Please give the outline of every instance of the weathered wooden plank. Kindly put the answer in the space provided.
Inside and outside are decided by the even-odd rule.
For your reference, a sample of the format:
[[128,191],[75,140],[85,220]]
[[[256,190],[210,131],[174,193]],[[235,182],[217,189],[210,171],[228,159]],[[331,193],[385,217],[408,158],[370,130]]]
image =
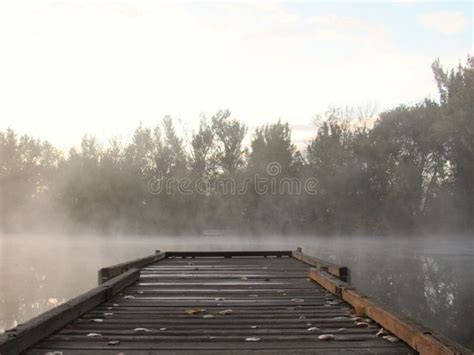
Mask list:
[[133,268],[139,268],[157,261],[161,260],[165,258],[165,253],[160,253],[158,252],[154,254],[146,257],[136,259],[126,262],[103,268],[98,271],[98,281],[99,285],[114,277],[115,277]]
[[[343,328],[343,330],[338,330],[342,328],[327,328],[309,333],[306,328],[263,328],[253,329],[249,327],[244,328],[231,329],[213,328],[184,328],[178,329],[170,328],[163,332],[160,332],[169,336],[182,336],[186,337],[190,335],[238,335],[255,336],[264,334],[279,335],[297,335],[312,336],[316,334],[320,335],[330,331],[340,335],[347,334],[368,334],[373,336],[377,330],[375,329],[369,330],[366,328]],[[110,336],[117,335],[126,336],[131,335],[133,336],[138,334],[131,328],[125,329],[105,329],[97,328],[97,332],[104,336]],[[64,329],[56,334],[65,336],[70,335],[80,335],[84,336],[90,333],[90,330],[86,329]]]
[[309,272],[309,277],[324,286],[330,291],[333,290],[345,301],[352,305],[358,314],[367,316],[373,319],[383,327],[391,332],[404,341],[421,354],[433,355],[452,354],[471,354],[471,351],[452,341],[435,333],[428,329],[420,325],[409,318],[397,312],[392,310],[387,306],[383,306],[374,300],[366,296],[359,293],[354,289],[343,283],[339,282],[335,283],[333,278],[322,270],[312,268]]
[[[297,304],[293,303],[283,307],[279,305],[253,304],[233,305],[232,309],[236,311],[243,309],[255,309],[255,311],[273,309],[300,309],[304,311],[312,309],[339,309],[337,308],[345,309],[349,307],[345,302],[338,305],[329,305],[325,304],[313,305],[301,303]],[[140,304],[136,305],[132,303],[127,304],[123,303],[117,303],[104,303],[101,305],[101,309],[115,309],[135,309],[139,310],[154,309],[184,309],[189,307],[185,305],[181,305],[157,304],[158,305],[150,304]],[[208,306],[205,308],[209,310],[216,309],[224,309],[229,308],[226,306],[213,304]]]
[[207,257],[226,258],[252,257],[291,257],[292,254],[291,251],[212,251],[178,252],[173,251],[169,252],[165,252],[167,257],[195,258]]
[[48,336],[85,313],[114,295],[129,284],[138,280],[139,276],[139,269],[132,269],[120,276],[95,288],[88,292],[46,312],[0,335],[0,355],[18,354],[42,339]]
[[350,277],[350,272],[349,268],[331,263],[308,255],[303,253],[301,248],[296,249],[298,250],[292,252],[292,256],[297,259],[309,265],[318,267],[326,269],[329,273],[335,276],[343,281],[348,282]]
[[297,260],[291,257],[264,257],[260,256],[252,257],[234,257],[226,258],[222,256],[208,257],[204,257],[200,256],[193,258],[178,258],[170,256],[163,261],[163,265],[196,265],[200,264],[219,265],[258,265],[301,265]]
[[345,288],[349,289],[351,287],[347,283],[323,271],[319,272],[315,269],[311,268],[309,272],[310,279],[315,281],[337,297],[342,299],[342,289]]
[[[387,347],[373,347],[369,349],[359,348],[345,348],[341,350],[337,349],[300,349],[296,348],[274,349],[242,350],[225,349],[225,355],[254,355],[258,354],[267,355],[319,355],[329,355],[354,354],[361,355],[384,354],[414,354],[414,351],[402,347],[385,348]],[[222,355],[222,349],[190,350],[176,350],[160,350],[156,351],[150,350],[127,350],[126,355],[153,355],[157,354],[162,355]],[[90,355],[90,349],[58,349],[65,355]],[[94,349],[94,355],[117,355],[117,350],[111,349]],[[32,349],[27,352],[27,355],[44,355],[47,350],[43,349]]]
[[[315,333],[311,335],[305,334],[269,334],[253,332],[235,335],[223,334],[218,334],[212,333],[204,335],[198,335],[178,336],[168,335],[166,330],[160,333],[141,335],[114,335],[110,336],[104,335],[92,339],[85,334],[77,335],[68,335],[56,334],[49,337],[48,341],[54,342],[59,341],[94,343],[99,345],[105,342],[116,340],[134,343],[138,344],[143,342],[209,342],[207,341],[220,342],[245,341],[245,337],[253,337],[258,335],[262,342],[283,341],[314,341],[322,332]],[[343,334],[335,333],[332,342],[340,342],[357,341],[361,342],[368,341],[374,341],[378,339],[380,343],[386,342],[393,347],[393,343],[378,338],[374,334],[363,334],[351,333]],[[210,336],[216,337],[209,340]]]
[[304,295],[313,296],[320,295],[326,297],[327,294],[318,290],[313,288],[286,289],[256,289],[238,288],[240,289],[233,288],[229,289],[211,288],[200,289],[184,288],[176,288],[172,289],[148,287],[128,287],[126,291],[127,294],[133,294],[164,295],[180,295],[184,294],[189,295],[208,295],[210,296],[216,294],[219,296],[224,294],[229,296],[247,294],[255,294],[260,296],[281,295],[299,295],[306,296]]
[[[322,329],[336,329],[346,328],[348,329],[379,330],[378,326],[359,328],[355,323],[332,321],[334,322],[327,321],[321,322],[316,319],[308,319],[304,320],[292,319],[274,319],[276,320],[261,318],[250,318],[246,319],[222,320],[197,319],[195,320],[187,320],[179,319],[175,321],[166,321],[145,319],[141,320],[125,319],[116,320],[115,322],[105,322],[99,325],[95,324],[89,324],[89,322],[81,322],[77,321],[67,326],[67,329],[81,329],[85,330],[102,329],[134,329],[138,327],[145,326],[151,329],[159,329],[164,326],[170,329],[188,329],[201,327],[204,329],[215,329],[221,326],[230,329],[244,329],[256,326],[262,328],[308,329],[310,324]],[[281,324],[275,324],[276,321],[281,321]]]
[[[256,350],[263,349],[348,349],[349,354],[351,349],[369,349],[373,347],[384,348],[398,348],[399,346],[384,340],[378,339],[368,341],[320,341],[316,340],[300,341],[267,341],[247,342],[242,338],[237,341],[218,341],[218,339],[208,339],[208,341],[190,342],[148,342],[144,341],[134,342],[130,342],[124,341],[112,347],[116,350],[135,350],[183,350],[216,349],[224,350],[233,349],[252,349]],[[111,347],[104,341],[100,345],[93,341],[87,342],[55,341],[46,341],[35,346],[36,349],[106,349]],[[406,346],[405,348],[406,353],[413,353]]]
[[[115,315],[113,318],[106,315],[99,315],[88,317],[83,317],[76,320],[71,324],[75,326],[79,324],[92,327],[97,326],[94,324],[86,324],[93,319],[101,318],[105,319],[101,325],[105,326],[109,325],[130,323],[134,321],[139,322],[157,323],[164,321],[170,324],[175,323],[176,325],[183,324],[187,324],[191,325],[198,324],[215,324],[219,323],[226,324],[231,323],[240,324],[256,322],[260,320],[262,324],[270,324],[271,320],[280,321],[283,323],[287,323],[301,324],[307,322],[315,322],[339,325],[343,323],[341,319],[331,321],[332,318],[339,318],[347,315],[342,312],[336,312],[332,313],[311,314],[297,313],[293,315],[284,315],[270,314],[264,315],[251,313],[236,315],[232,317],[215,316],[214,318],[205,318],[201,316],[183,316],[179,315],[149,316],[145,316],[141,317],[141,313],[134,317]],[[355,322],[348,321],[343,324],[351,327],[356,326]]]
[[294,283],[269,281],[261,282],[252,281],[242,282],[237,281],[233,282],[222,282],[224,281],[216,282],[194,282],[184,281],[180,280],[179,282],[139,282],[136,286],[143,287],[153,287],[157,286],[159,287],[166,286],[167,289],[173,287],[177,289],[183,289],[187,286],[197,289],[207,288],[211,286],[213,287],[226,288],[230,289],[236,286],[246,287],[250,290],[254,288],[258,288],[263,287],[277,289],[300,289],[305,288],[310,289],[311,287],[307,282]]
[[[288,310],[260,312],[247,311],[243,312],[236,312],[231,316],[235,319],[243,318],[251,316],[255,317],[268,318],[278,315],[283,318],[300,317],[300,316],[309,317],[341,317],[345,316],[349,317],[348,311],[345,309],[338,309],[334,310],[325,310],[308,312],[304,312],[292,310]],[[187,317],[185,311],[175,312],[159,312],[135,311],[137,312],[129,311],[124,312],[118,311],[98,311],[94,310],[89,312],[82,316],[82,318],[99,318],[104,317],[108,318],[113,316],[114,319],[129,318],[155,318],[164,317],[162,318],[171,317]],[[214,312],[207,310],[207,313],[212,315],[219,312]]]
[[[271,304],[265,303],[248,302],[242,303],[224,303],[222,302],[209,304],[203,303],[196,303],[190,302],[176,303],[166,302],[168,303],[160,302],[144,302],[138,303],[130,302],[128,303],[122,302],[120,303],[108,304],[107,306],[113,309],[113,305],[117,304],[121,307],[139,308],[141,309],[147,307],[151,308],[160,307],[179,308],[183,307],[188,308],[198,307],[208,309],[211,307],[215,306],[235,309],[239,307],[248,307],[263,308],[271,306],[276,307],[291,308],[302,307],[301,304],[297,305],[293,302],[275,302]],[[337,309],[338,307],[324,303],[307,302],[305,306],[315,307],[331,309]],[[342,304],[340,308],[345,308]]]
[[[277,312],[285,310],[294,311],[309,312],[328,311],[342,309],[348,309],[349,305],[345,303],[340,303],[342,304],[329,306],[323,305],[318,306],[303,304],[292,304],[291,306],[285,307],[269,305],[253,305],[233,306],[234,312],[249,311],[258,313],[272,311],[277,311]],[[159,305],[155,306],[139,305],[126,305],[119,303],[111,303],[105,302],[96,308],[98,310],[128,311],[135,312],[143,311],[150,312],[155,311],[159,312],[162,311],[167,312],[176,311],[183,312],[187,307],[180,306],[174,307],[176,306]],[[225,309],[228,307],[213,305],[206,307],[208,312],[211,312]]]
[[252,270],[259,271],[263,270],[274,271],[298,271],[300,272],[307,269],[307,266],[303,264],[299,265],[295,265],[289,264],[286,266],[279,263],[274,266],[268,267],[268,264],[260,265],[254,265],[254,266],[246,264],[240,265],[189,265],[175,266],[174,264],[162,265],[156,264],[149,266],[141,268],[141,272],[167,272],[188,270],[192,270],[197,269],[201,271],[221,272],[222,271],[241,271]]
[[304,300],[300,302],[308,300],[313,300],[328,301],[328,298],[321,294],[307,294],[296,299],[291,297],[286,294],[281,294],[277,293],[264,295],[259,295],[258,293],[252,294],[249,292],[246,294],[234,294],[236,295],[229,294],[225,296],[216,297],[205,294],[191,294],[173,295],[169,296],[169,295],[162,296],[151,293],[123,292],[117,298],[119,301],[121,297],[128,300],[126,301],[135,300],[139,301],[144,300],[194,300],[223,301],[247,300],[251,299],[268,301],[297,300]]
[[[279,309],[269,310],[257,310],[249,309],[243,310],[233,309],[232,317],[236,317],[240,315],[248,315],[252,314],[257,316],[276,315],[274,314],[287,315],[302,315],[300,314],[309,315],[320,316],[325,314],[330,315],[336,314],[338,316],[342,316],[342,314],[353,317],[349,313],[348,308],[342,307],[337,308],[327,307],[321,307],[320,309],[304,311],[300,309],[294,309],[290,310],[280,307]],[[118,317],[122,316],[135,315],[139,316],[143,315],[154,316],[162,316],[185,315],[186,309],[166,310],[155,310],[154,308],[140,309],[139,310],[129,309],[123,310],[118,307],[112,310],[96,307],[92,310],[84,315],[82,317],[96,317],[101,314],[107,313]],[[210,314],[218,313],[220,309],[211,309],[207,308],[206,312]]]
[[[139,319],[139,325],[144,325],[156,327],[162,324],[172,325],[185,324],[200,324],[204,325],[209,324],[220,324],[224,326],[230,324],[234,324],[238,321],[240,325],[245,324],[249,326],[259,324],[269,324],[277,322],[281,325],[286,324],[305,324],[309,322],[318,325],[318,324],[325,327],[333,326],[334,327],[350,327],[355,326],[355,323],[351,321],[338,321],[331,318],[307,317],[305,320],[296,318],[290,319],[278,317],[268,319],[259,317],[253,318],[242,318],[237,320],[230,317],[225,318],[225,316],[217,317],[213,319],[205,319],[201,317],[190,317],[185,319],[181,318],[165,319]],[[88,327],[104,327],[108,325],[125,325],[132,326],[133,324],[137,324],[137,319],[123,319],[103,318],[103,320],[99,325],[95,324],[89,319],[77,319],[71,324],[75,325],[84,324]]]
[[172,279],[177,280],[189,279],[198,280],[241,280],[244,276],[249,280],[260,280],[276,278],[281,279],[307,279],[306,275],[298,274],[282,274],[278,273],[252,274],[245,273],[231,274],[206,274],[202,273],[182,272],[184,273],[170,274],[151,274],[143,273],[141,276],[142,279],[148,281],[153,281],[154,279],[165,280],[167,281]]

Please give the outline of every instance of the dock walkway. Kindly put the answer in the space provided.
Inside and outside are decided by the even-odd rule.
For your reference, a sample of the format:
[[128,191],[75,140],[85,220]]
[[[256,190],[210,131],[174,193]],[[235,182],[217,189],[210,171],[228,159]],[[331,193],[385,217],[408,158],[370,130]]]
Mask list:
[[439,351],[436,345],[429,345],[429,352],[418,336],[407,341],[416,343],[408,345],[391,334],[387,337],[376,336],[382,326],[370,318],[371,308],[353,301],[353,306],[344,300],[345,292],[355,292],[346,282],[349,276],[348,269],[307,256],[299,250],[294,252],[179,252],[157,253],[148,257],[102,269],[99,273],[99,287],[44,314],[0,336],[0,354],[7,355],[23,353],[31,355],[102,354],[140,355],[149,354],[256,354],[338,354],[342,353],[385,354],[417,354],[414,348],[425,353],[443,353],[462,354],[464,349],[448,342],[448,352]]

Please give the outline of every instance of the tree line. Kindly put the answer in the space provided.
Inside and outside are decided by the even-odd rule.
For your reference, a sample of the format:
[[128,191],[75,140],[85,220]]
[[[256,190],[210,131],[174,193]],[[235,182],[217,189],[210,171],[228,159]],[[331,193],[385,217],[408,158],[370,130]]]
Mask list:
[[[332,234],[369,233],[373,234],[434,232],[439,231],[460,232],[473,231],[474,220],[474,59],[469,57],[467,63],[446,71],[437,60],[432,66],[439,93],[439,99],[427,99],[415,105],[403,105],[379,114],[374,126],[370,126],[361,121],[356,122],[344,110],[333,108],[321,117],[313,139],[299,150],[292,142],[290,125],[280,121],[262,126],[252,132],[225,109],[208,118],[202,118],[198,128],[187,141],[177,133],[171,117],[166,117],[154,128],[138,126],[130,143],[113,139],[105,146],[100,145],[95,137],[84,136],[79,146],[64,152],[50,144],[27,135],[18,135],[11,129],[0,132],[0,225],[3,232],[49,229],[54,226],[61,226],[71,231],[95,230],[102,233],[173,234],[199,233],[206,229],[229,229],[244,233],[291,233]],[[149,182],[158,175],[169,179],[211,182],[226,179],[239,183],[255,176],[271,178],[276,181],[291,179],[302,181],[312,178],[318,182],[312,193],[261,193],[250,183],[244,194],[232,194],[213,188],[203,193],[184,194],[175,188],[165,193],[150,193]],[[269,163],[278,163],[278,176],[268,170]],[[245,139],[250,132],[250,143],[245,145]]]

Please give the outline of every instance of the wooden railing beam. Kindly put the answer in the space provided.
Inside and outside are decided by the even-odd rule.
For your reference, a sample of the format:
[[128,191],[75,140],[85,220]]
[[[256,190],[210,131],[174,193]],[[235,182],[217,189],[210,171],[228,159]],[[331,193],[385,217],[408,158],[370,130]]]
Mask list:
[[336,277],[345,282],[350,282],[350,271],[348,267],[338,265],[319,259],[303,253],[302,248],[297,248],[297,250],[292,252],[292,256],[297,259],[311,266],[327,269],[328,273],[329,273]]
[[472,351],[424,327],[402,314],[392,310],[387,305],[382,305],[369,297],[363,295],[343,281],[339,280],[325,271],[317,268],[311,268],[309,272],[309,278],[316,282],[345,302],[349,303],[355,310],[357,315],[371,318],[421,354],[424,355],[463,355],[472,354]]
[[99,285],[133,268],[140,268],[149,264],[166,258],[166,253],[162,253],[157,249],[156,253],[145,257],[139,258],[126,262],[103,268],[98,271],[98,283]]
[[54,308],[0,335],[0,355],[16,355],[21,353],[28,348],[57,331],[69,323],[100,304],[110,299],[126,287],[139,279],[140,272],[135,267],[89,291]]

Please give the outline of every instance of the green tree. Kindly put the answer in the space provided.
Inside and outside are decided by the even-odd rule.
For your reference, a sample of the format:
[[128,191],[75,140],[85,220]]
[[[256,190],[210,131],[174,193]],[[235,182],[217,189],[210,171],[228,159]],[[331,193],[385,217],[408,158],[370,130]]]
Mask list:
[[212,130],[216,138],[215,146],[216,152],[216,157],[222,169],[227,175],[232,176],[243,163],[243,155],[244,151],[242,147],[242,143],[246,133],[247,129],[245,125],[237,120],[230,118],[231,114],[230,110],[221,110],[212,117]]

